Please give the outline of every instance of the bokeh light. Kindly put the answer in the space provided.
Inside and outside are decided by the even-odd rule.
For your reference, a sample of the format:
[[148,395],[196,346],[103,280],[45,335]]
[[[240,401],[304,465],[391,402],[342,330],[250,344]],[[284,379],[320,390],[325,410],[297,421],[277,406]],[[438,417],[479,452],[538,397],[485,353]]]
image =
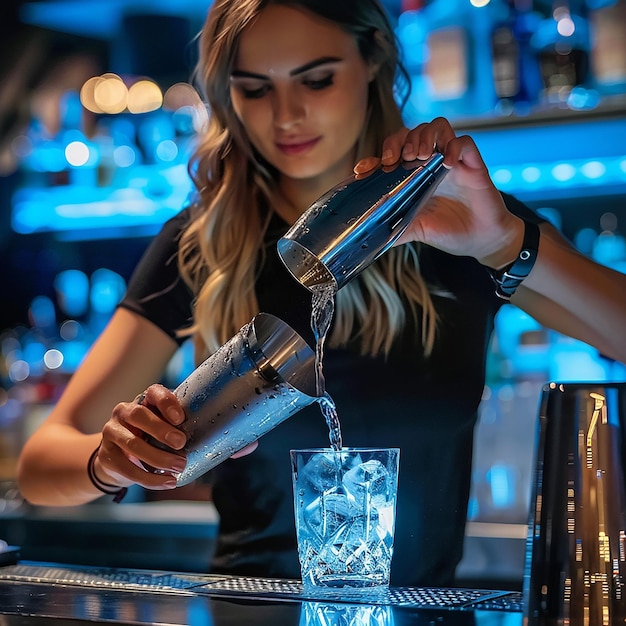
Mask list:
[[537,182],[541,176],[541,171],[538,167],[534,166],[529,166],[522,169],[521,175],[524,181],[531,183]]
[[95,85],[93,91],[94,101],[96,105],[102,112],[111,114],[120,113],[126,109],[128,100],[128,90],[122,79],[117,75],[112,73],[108,73],[103,75]]
[[94,113],[103,113],[102,109],[97,105],[95,97],[95,90],[98,83],[102,81],[102,77],[96,76],[87,80],[83,85],[80,91],[80,99],[83,106],[88,110]]
[[563,182],[570,180],[575,176],[576,172],[574,166],[568,163],[562,163],[555,165],[552,169],[552,175],[554,179]]
[[184,82],[180,82],[173,85],[166,90],[163,99],[163,108],[171,111],[175,111],[185,106],[197,106],[202,104],[200,97],[196,90],[188,83]]
[[123,168],[130,167],[135,163],[136,159],[136,154],[134,150],[129,146],[125,145],[121,145],[116,147],[113,151],[113,160],[116,166]]
[[44,363],[46,367],[50,370],[58,369],[62,365],[64,358],[63,354],[57,349],[49,349],[44,355]]
[[129,88],[128,93],[127,107],[130,113],[144,113],[156,110],[161,107],[163,100],[163,95],[160,88],[155,82],[143,79],[136,82]]
[[78,141],[72,141],[65,147],[65,157],[70,165],[78,167],[87,164],[90,158],[90,151],[88,146],[84,142]]
[[592,179],[598,179],[604,176],[606,172],[606,165],[599,161],[589,161],[582,166],[581,169],[582,174],[587,178]]
[[493,180],[496,184],[505,184],[511,182],[512,178],[512,172],[508,169],[504,168],[500,168],[494,171],[492,176]]

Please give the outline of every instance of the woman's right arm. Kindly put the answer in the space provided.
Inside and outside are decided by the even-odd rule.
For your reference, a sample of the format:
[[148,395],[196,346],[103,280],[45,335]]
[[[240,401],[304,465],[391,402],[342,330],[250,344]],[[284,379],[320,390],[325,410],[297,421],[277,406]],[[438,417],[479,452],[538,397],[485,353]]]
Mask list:
[[[175,486],[174,472],[185,466],[181,456],[160,450],[144,441],[143,433],[151,434],[164,443],[174,434],[182,434],[175,426],[184,420],[182,409],[173,394],[160,385],[150,385],[161,378],[167,364],[177,348],[176,342],[151,322],[122,307],[116,312],[75,373],[51,413],[25,444],[18,462],[18,484],[23,497],[33,504],[55,506],[83,504],[103,495],[90,481],[87,471],[89,456],[102,443],[93,468],[100,480],[121,488],[136,483],[151,489],[169,489]],[[143,470],[140,460],[168,471],[162,475]],[[148,389],[146,399],[141,406],[131,400]],[[184,436],[180,445],[172,446],[180,449],[184,444]]]

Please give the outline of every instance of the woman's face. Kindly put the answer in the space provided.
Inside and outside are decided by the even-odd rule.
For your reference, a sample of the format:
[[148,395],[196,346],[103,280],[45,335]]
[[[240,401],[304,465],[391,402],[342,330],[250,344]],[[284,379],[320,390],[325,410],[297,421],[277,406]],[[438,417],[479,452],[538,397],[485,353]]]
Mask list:
[[252,143],[264,158],[280,171],[282,176],[292,180],[306,182],[310,190],[316,188],[319,195],[351,173],[355,158],[355,146],[365,121],[368,102],[368,84],[374,73],[361,57],[355,39],[334,24],[298,8],[269,4],[252,25],[242,33],[231,79],[230,91],[235,111]]

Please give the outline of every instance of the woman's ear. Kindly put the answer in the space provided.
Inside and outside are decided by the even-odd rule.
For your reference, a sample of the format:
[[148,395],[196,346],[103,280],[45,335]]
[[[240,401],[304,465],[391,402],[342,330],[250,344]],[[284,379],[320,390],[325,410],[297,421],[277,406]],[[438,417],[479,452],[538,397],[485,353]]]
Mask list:
[[380,67],[380,64],[370,62],[368,69],[368,82],[372,82],[375,78]]
[[375,42],[374,49],[374,53],[371,60],[369,62],[369,71],[368,76],[369,82],[372,82],[375,78],[380,68],[381,63],[374,60],[382,56],[382,50],[386,49],[387,47],[383,33],[379,30],[377,30],[372,34]]

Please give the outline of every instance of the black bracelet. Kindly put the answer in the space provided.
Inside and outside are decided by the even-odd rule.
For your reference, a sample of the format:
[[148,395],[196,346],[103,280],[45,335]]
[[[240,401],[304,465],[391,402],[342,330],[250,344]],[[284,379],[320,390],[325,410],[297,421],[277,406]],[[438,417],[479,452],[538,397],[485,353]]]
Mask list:
[[120,487],[106,483],[100,480],[96,475],[94,466],[96,457],[101,446],[101,443],[92,453],[88,460],[87,471],[89,478],[93,485],[100,491],[105,494],[115,496],[112,502],[119,503],[125,497],[128,490],[128,487]]
[[508,301],[515,292],[524,279],[528,276],[534,265],[537,258],[540,236],[540,230],[538,224],[523,219],[525,227],[524,236],[521,250],[515,260],[504,268],[499,270],[494,270],[490,268],[486,268],[496,285],[495,293],[499,297]]

